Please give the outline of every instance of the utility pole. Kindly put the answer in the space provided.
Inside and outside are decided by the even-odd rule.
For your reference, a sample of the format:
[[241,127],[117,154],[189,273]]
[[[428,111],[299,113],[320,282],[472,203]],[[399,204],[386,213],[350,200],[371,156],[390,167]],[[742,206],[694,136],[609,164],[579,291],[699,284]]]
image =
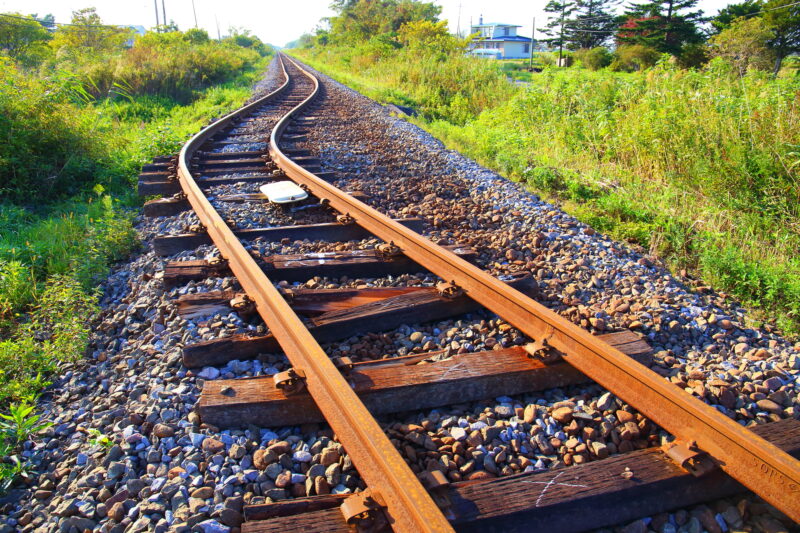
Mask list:
[[456,35],[460,38],[461,38],[460,29],[461,7],[462,7],[461,3],[459,3],[458,15],[457,24],[457,28]]
[[154,0],[155,9],[156,21],[156,31],[160,33],[160,27],[159,29],[160,24],[159,20],[158,1],[159,0]]
[[165,5],[165,0],[162,0],[162,18],[163,24],[166,28],[167,22],[166,23]]
[[529,70],[532,71],[532,64],[534,48],[535,36],[535,17],[533,17],[532,28],[531,40],[530,47],[529,66]]
[[197,15],[196,16],[195,2],[196,1],[192,0],[192,5],[194,17],[195,24],[195,28],[198,28]]
[[221,41],[221,37],[218,19],[216,13],[215,15],[215,19],[218,36],[218,41]]
[[566,7],[566,3],[562,4],[561,21],[560,27],[559,44],[559,52],[558,67],[562,67],[562,53],[563,49],[564,29],[565,15]]

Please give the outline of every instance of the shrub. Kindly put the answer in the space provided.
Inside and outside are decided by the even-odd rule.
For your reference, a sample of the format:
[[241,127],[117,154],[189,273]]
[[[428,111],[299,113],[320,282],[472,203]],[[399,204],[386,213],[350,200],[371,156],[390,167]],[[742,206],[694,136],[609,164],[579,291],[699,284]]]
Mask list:
[[540,167],[527,168],[523,174],[526,180],[537,190],[549,192],[558,192],[564,190],[565,186],[564,181],[557,169],[549,167]]
[[681,52],[676,59],[679,66],[683,68],[699,68],[708,62],[710,56],[706,45],[702,43],[687,43],[682,47]]
[[539,64],[543,66],[552,66],[556,65],[557,59],[557,54],[549,52],[539,52],[535,56]]
[[601,46],[590,49],[584,49],[576,51],[574,55],[581,63],[584,67],[590,70],[595,71],[610,65],[613,59],[613,56],[609,50]]
[[202,39],[195,33],[187,37],[179,32],[150,33],[137,37],[134,46],[124,52],[118,57],[108,62],[94,62],[81,67],[82,78],[92,87],[92,94],[99,96],[118,90],[128,95],[153,95],[171,98],[183,103],[190,101],[199,90],[232,78],[245,68],[254,64],[261,56],[255,49],[238,46],[235,41],[221,44],[215,41],[195,42]]
[[[512,93],[514,87],[500,75],[501,63],[464,56],[458,47],[458,40],[451,37],[453,48],[449,52],[441,47],[409,47],[398,49],[399,44],[385,35],[358,46],[338,48],[330,47],[315,50],[319,57],[336,64],[342,77],[355,73],[405,93],[405,103],[413,105],[428,119],[445,119],[461,124],[478,114],[481,110],[497,104]],[[374,91],[375,97],[382,91],[374,83],[360,87],[367,92]],[[376,46],[380,53],[375,53]]]
[[82,90],[71,77],[57,77],[40,80],[24,74],[12,62],[0,60],[0,138],[5,139],[0,145],[0,199],[5,198],[24,203],[43,198],[51,198],[73,194],[93,184],[106,160],[107,147],[105,141],[94,133],[97,116],[89,110],[82,109],[71,101]]
[[85,292],[78,281],[68,276],[53,276],[47,282],[29,316],[28,322],[21,325],[9,339],[0,341],[0,405],[37,394],[47,383],[47,376],[55,371],[59,362],[74,360],[83,355],[90,330],[89,320],[96,311],[95,296]]
[[19,261],[6,261],[0,260],[0,321],[11,318],[23,310],[26,306],[32,302],[36,292],[36,280],[32,270]]
[[631,72],[638,71],[654,66],[661,56],[657,50],[640,45],[625,45],[617,48],[614,55],[614,59],[610,65],[611,70]]
[[730,26],[711,38],[708,45],[711,57],[721,57],[734,65],[739,75],[743,75],[749,70],[769,70],[773,66],[775,59],[774,51],[769,47],[769,41],[774,36],[761,17],[752,17],[750,18],[737,18]]

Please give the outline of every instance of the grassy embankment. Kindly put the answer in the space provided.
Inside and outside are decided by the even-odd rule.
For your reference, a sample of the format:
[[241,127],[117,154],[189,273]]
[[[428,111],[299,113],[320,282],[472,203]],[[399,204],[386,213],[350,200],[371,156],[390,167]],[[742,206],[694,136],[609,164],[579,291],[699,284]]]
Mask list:
[[[90,330],[90,318],[97,310],[97,287],[111,265],[139,247],[132,223],[141,199],[136,196],[136,177],[142,164],[159,155],[172,153],[210,119],[240,106],[251,94],[251,87],[268,62],[268,53],[228,42],[192,42],[176,31],[171,34],[149,34],[139,39],[134,47],[88,55],[85,50],[61,51],[35,68],[23,68],[10,59],[0,57],[0,295],[0,409],[17,416],[0,420],[0,456],[10,456],[38,423],[29,408],[61,362],[75,360],[84,355]],[[13,461],[0,465],[0,491],[27,465]]]
[[401,50],[376,55],[365,49],[343,49],[330,46],[291,51],[309,64],[377,100],[413,106],[422,112],[415,122],[451,146],[515,180],[519,180],[599,230],[641,246],[665,260],[674,269],[689,269],[717,288],[728,292],[756,311],[755,316],[777,324],[788,334],[800,333],[800,144],[800,76],[789,73],[776,79],[757,71],[739,79],[721,59],[698,71],[681,70],[665,63],[639,73],[547,68],[521,88],[505,82],[506,72],[487,61]]

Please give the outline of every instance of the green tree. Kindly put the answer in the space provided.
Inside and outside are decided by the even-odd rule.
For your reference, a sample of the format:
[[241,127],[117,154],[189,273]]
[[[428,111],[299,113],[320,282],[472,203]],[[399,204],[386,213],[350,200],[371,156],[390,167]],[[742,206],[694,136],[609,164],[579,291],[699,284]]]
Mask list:
[[0,50],[10,57],[17,59],[22,59],[34,49],[42,47],[51,37],[45,27],[36,20],[34,16],[26,16],[16,13],[0,14]]
[[653,0],[645,3],[631,5],[626,15],[628,19],[620,28],[617,38],[620,44],[637,44],[676,56],[680,54],[685,44],[701,43],[704,39],[699,29],[699,24],[705,21],[702,11],[693,11],[698,0]]
[[430,2],[425,2],[414,0],[334,0],[331,7],[338,15],[328,19],[330,26],[330,37],[335,41],[341,42],[366,41],[377,35],[386,34],[396,34],[402,25],[410,22],[424,20],[436,23],[442,8]]
[[775,58],[775,52],[769,46],[769,42],[774,36],[769,27],[761,17],[740,17],[732,22],[728,27],[710,39],[709,46],[712,57],[720,57],[724,58],[734,65],[741,76],[751,69],[768,70],[772,65]]
[[591,49],[580,49],[575,54],[576,59],[580,61],[584,68],[594,71],[609,66],[614,58],[610,51],[602,45]]
[[184,34],[184,39],[189,42],[193,44],[201,44],[208,43],[210,40],[209,36],[206,30],[197,28],[189,28]]
[[224,41],[234,43],[234,44],[243,48],[250,48],[257,51],[262,56],[266,55],[268,48],[257,36],[253,35],[249,29],[230,27],[229,30],[229,37],[224,38]]
[[613,8],[618,4],[618,0],[577,0],[575,15],[566,24],[565,39],[568,48],[575,50],[580,49],[592,49],[606,44],[618,26],[617,17],[612,14]]
[[288,48],[308,48],[314,45],[315,38],[312,34],[308,33],[304,33],[297,39],[286,44],[285,47]]
[[95,8],[85,8],[74,12],[70,26],[63,26],[58,29],[52,42],[52,46],[56,49],[66,48],[72,51],[101,53],[121,49],[126,42],[132,37],[132,31],[128,28],[104,25]]
[[731,26],[734,21],[740,17],[750,17],[761,12],[763,5],[762,0],[746,0],[740,3],[731,4],[720,10],[716,16],[711,19],[711,32],[716,34]]
[[795,0],[770,0],[764,6],[764,21],[771,29],[773,36],[770,40],[770,44],[776,55],[774,70],[775,76],[779,72],[784,58],[790,54],[800,52],[800,4]]
[[631,72],[643,70],[654,66],[660,57],[660,53],[654,49],[643,45],[621,45],[615,51],[614,58],[609,68],[614,71],[624,71]]
[[563,49],[567,43],[567,36],[568,25],[572,15],[577,10],[577,2],[570,0],[549,0],[544,9],[545,12],[549,13],[547,26],[541,31],[550,38],[543,40],[551,46],[558,46],[559,51],[558,56],[560,66],[561,63]]
[[156,32],[161,33],[167,33],[178,32],[180,31],[177,24],[171,19],[169,23],[164,23],[159,25],[154,28]]
[[432,52],[447,54],[458,52],[464,52],[467,48],[469,39],[460,39],[450,34],[448,28],[447,21],[432,22],[427,19],[405,23],[398,31],[398,39],[401,44],[412,50],[419,52]]

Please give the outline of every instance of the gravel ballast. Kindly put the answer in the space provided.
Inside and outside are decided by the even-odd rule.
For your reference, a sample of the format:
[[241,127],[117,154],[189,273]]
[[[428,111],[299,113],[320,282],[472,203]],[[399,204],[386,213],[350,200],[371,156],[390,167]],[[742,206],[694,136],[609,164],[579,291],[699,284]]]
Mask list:
[[[254,361],[233,361],[224,366],[187,370],[180,362],[184,344],[241,333],[264,334],[267,328],[257,319],[244,319],[232,312],[186,319],[179,316],[173,300],[183,294],[240,288],[234,278],[215,278],[167,289],[160,278],[167,260],[214,257],[216,248],[208,245],[164,259],[152,253],[150,242],[155,235],[179,234],[198,219],[188,212],[175,217],[141,219],[137,227],[145,244],[144,252],[117,266],[103,285],[102,312],[95,325],[88,358],[65,365],[42,405],[55,426],[23,452],[40,468],[29,487],[16,490],[4,501],[0,531],[238,531],[243,505],[306,495],[349,492],[364,487],[349,458],[326,425],[223,430],[203,424],[193,409],[206,380],[274,374],[289,367],[283,354],[264,354]],[[515,184],[451,150],[416,126],[390,114],[385,108],[321,74],[322,90],[305,143],[295,145],[319,156],[324,170],[337,172],[336,185],[345,190],[365,192],[370,204],[392,217],[419,216],[426,221],[425,235],[439,243],[469,245],[479,250],[478,265],[497,276],[528,271],[538,283],[540,303],[596,334],[628,329],[641,333],[655,350],[652,369],[745,426],[799,416],[800,347],[769,331],[746,326],[746,311],[724,297],[671,275],[658,261],[595,231]],[[662,443],[668,435],[598,385],[585,385],[384,417],[380,422],[415,471],[439,468],[452,480],[477,479],[582,463]],[[489,312],[480,312],[434,323],[415,324],[323,345],[329,354],[368,360],[448,348],[453,353],[495,349],[528,342],[519,332]],[[624,531],[781,530],[783,516],[752,497],[723,501],[636,521]],[[293,214],[261,204],[217,201],[218,196],[256,192],[253,184],[221,185],[208,192],[214,204],[240,228],[332,221],[333,213],[321,210]],[[373,248],[377,239],[339,243],[304,241],[268,243],[256,239],[245,246],[261,255]],[[425,273],[374,279],[312,279],[303,285],[310,288],[434,285],[437,278]],[[274,116],[242,126],[249,139],[261,139],[274,122]],[[281,83],[274,61],[254,94],[265,94]],[[225,151],[255,149],[264,143],[226,146]]]

